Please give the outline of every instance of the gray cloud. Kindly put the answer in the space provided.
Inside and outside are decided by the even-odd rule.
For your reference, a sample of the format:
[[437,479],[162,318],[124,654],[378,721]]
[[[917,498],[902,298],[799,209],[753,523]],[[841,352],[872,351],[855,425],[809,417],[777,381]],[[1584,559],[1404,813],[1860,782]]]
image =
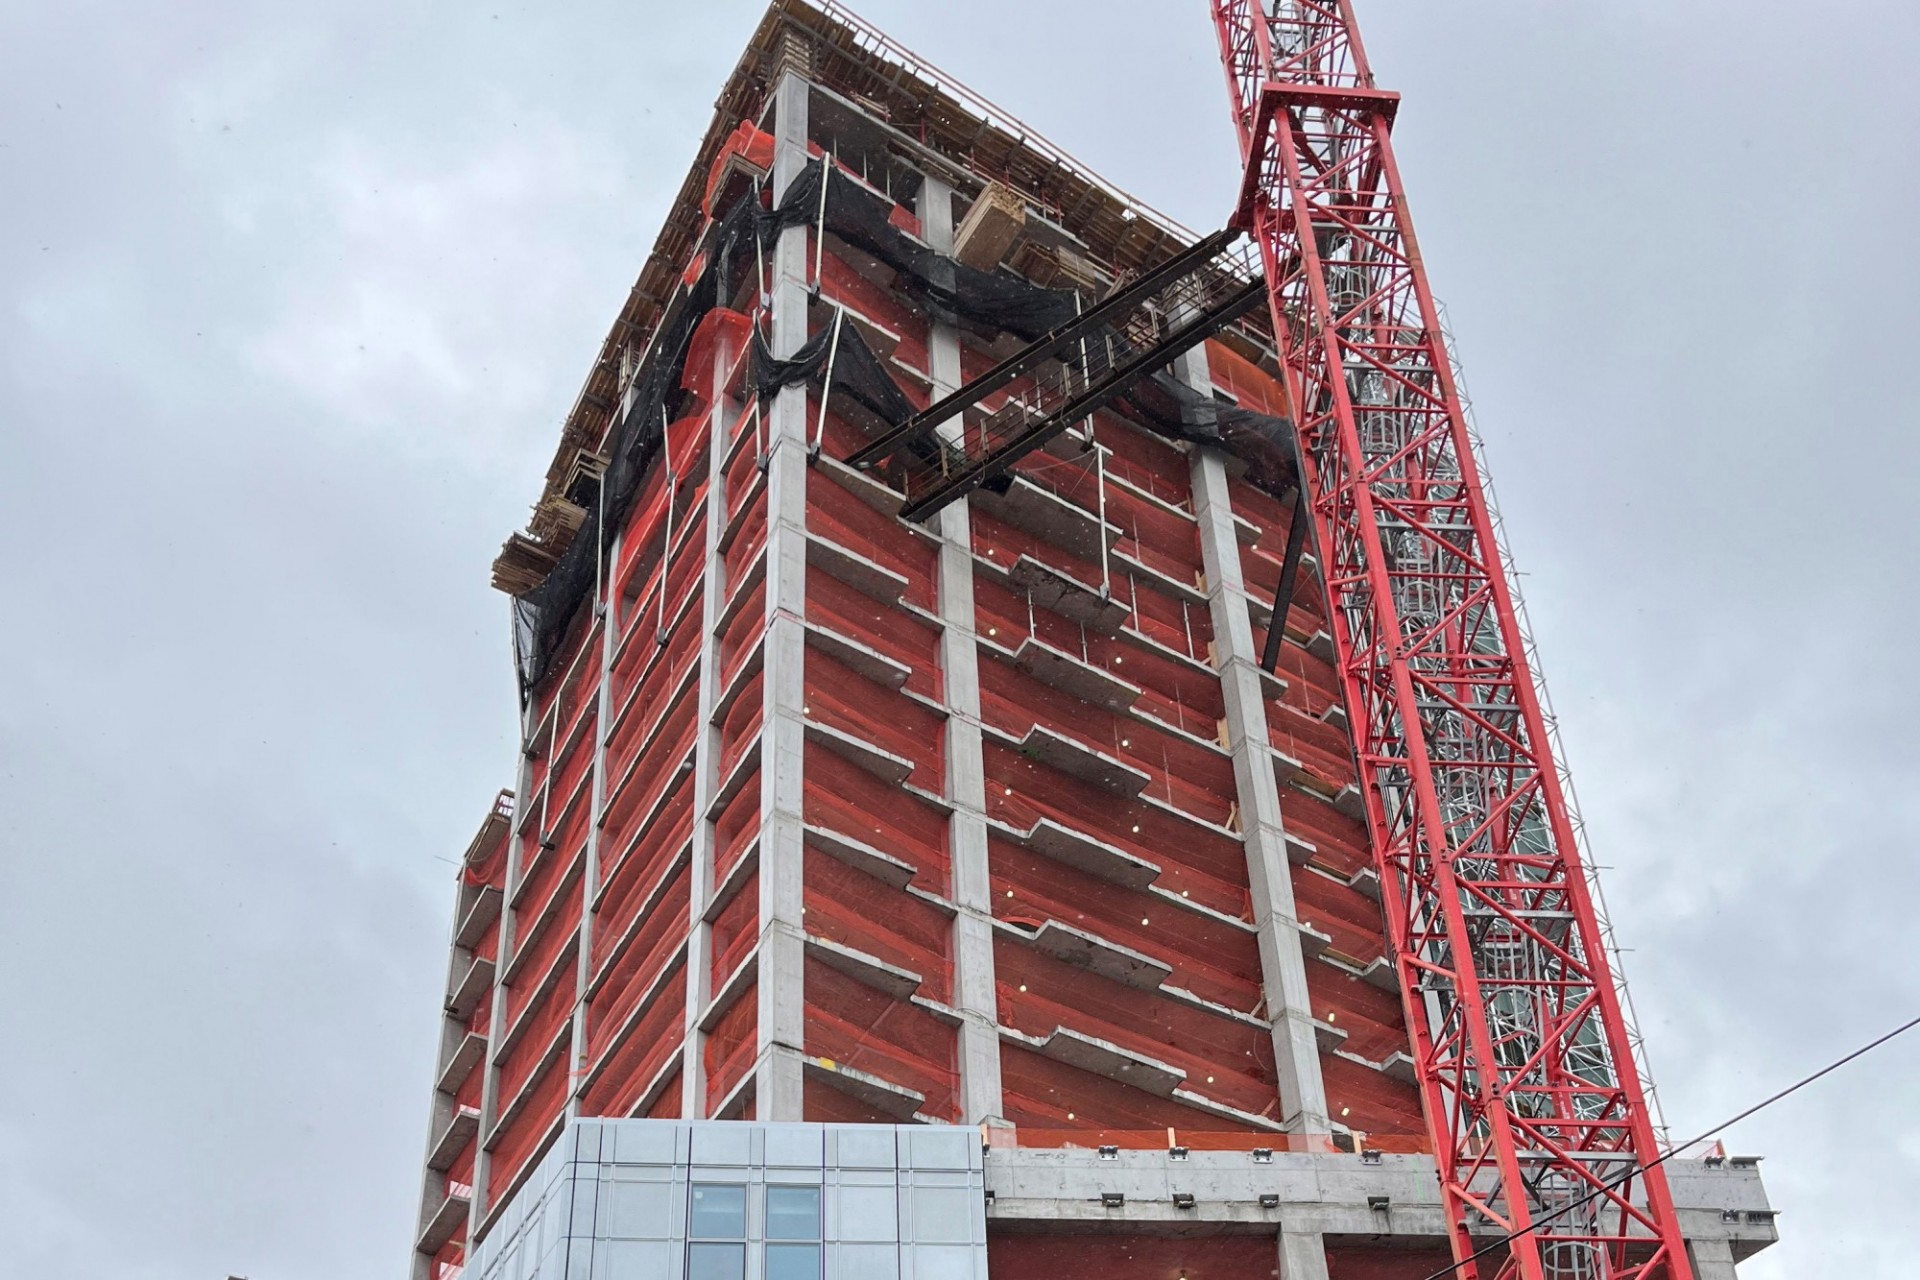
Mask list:
[[[557,425],[649,244],[759,6],[392,7],[346,0],[293,14],[228,3],[0,7],[0,445],[11,697],[0,703],[0,962],[7,1047],[0,1079],[0,1225],[12,1270],[41,1277],[328,1277],[397,1271],[412,1222],[453,859],[513,763],[505,605],[485,588],[487,560],[533,498]],[[1448,300],[1623,943],[1670,1123],[1687,1134],[1920,1008],[1899,943],[1912,936],[1915,692],[1897,672],[1913,616],[1915,434],[1902,376],[1911,341],[1915,15],[1891,3],[1688,5],[1374,4],[1362,10],[1382,81],[1406,92],[1399,149],[1436,288]],[[1218,222],[1235,184],[1220,76],[1201,7],[891,3],[869,16],[1123,185],[1197,227]],[[1920,1171],[1920,1047],[1901,1045],[1736,1130],[1730,1146],[1763,1153],[1788,1240],[1749,1270],[1757,1279],[1902,1273],[1900,1227]]]

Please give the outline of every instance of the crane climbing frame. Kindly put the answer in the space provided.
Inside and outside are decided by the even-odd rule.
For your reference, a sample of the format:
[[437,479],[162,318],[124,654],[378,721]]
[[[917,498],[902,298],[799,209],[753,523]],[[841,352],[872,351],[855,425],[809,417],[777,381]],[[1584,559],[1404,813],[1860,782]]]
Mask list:
[[1234,221],[1259,243],[1330,597],[1339,675],[1351,710],[1365,805],[1439,1170],[1457,1275],[1481,1276],[1473,1231],[1519,1232],[1505,1252],[1488,1256],[1500,1280],[1685,1280],[1692,1275],[1663,1171],[1644,1167],[1659,1151],[1548,736],[1439,321],[1409,220],[1390,140],[1399,95],[1377,88],[1347,0],[1212,0],[1245,173]]

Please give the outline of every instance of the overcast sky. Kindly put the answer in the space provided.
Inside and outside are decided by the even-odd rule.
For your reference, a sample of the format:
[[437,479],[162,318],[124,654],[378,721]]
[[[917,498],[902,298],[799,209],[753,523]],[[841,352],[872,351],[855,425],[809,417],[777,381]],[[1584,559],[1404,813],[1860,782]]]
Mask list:
[[[402,1274],[415,1214],[455,860],[515,762],[505,600],[487,588],[488,562],[535,496],[561,420],[636,273],[760,6],[755,0],[668,4],[125,3],[0,1],[0,600],[0,667],[0,1272],[46,1280],[316,1280]],[[1691,1134],[1920,1010],[1913,905],[1920,900],[1920,693],[1899,671],[1920,621],[1914,226],[1920,17],[1899,2],[1369,0],[1360,7],[1381,82],[1406,94],[1395,140],[1434,286],[1450,309],[1670,1124]],[[1223,88],[1203,3],[867,0],[866,15],[1117,182],[1196,228],[1220,224],[1237,181]],[[1754,1280],[1910,1275],[1920,1171],[1920,1032],[1735,1130],[1729,1148],[1761,1154],[1786,1241],[1743,1271]]]

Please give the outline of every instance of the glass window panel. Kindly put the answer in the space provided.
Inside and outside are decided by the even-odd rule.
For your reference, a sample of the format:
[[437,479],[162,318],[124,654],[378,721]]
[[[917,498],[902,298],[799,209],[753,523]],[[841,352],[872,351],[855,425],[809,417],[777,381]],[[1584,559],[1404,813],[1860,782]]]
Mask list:
[[821,1192],[818,1186],[789,1186],[769,1185],[766,1191],[767,1216],[766,1237],[771,1240],[817,1240],[821,1238]]
[[745,1235],[746,1188],[741,1185],[717,1184],[695,1184],[692,1189],[692,1209],[689,1236],[696,1239],[743,1239]]
[[689,1246],[687,1280],[744,1280],[745,1268],[745,1245],[741,1243],[728,1244],[694,1243]]
[[817,1244],[768,1244],[766,1254],[765,1280],[821,1280],[821,1246]]

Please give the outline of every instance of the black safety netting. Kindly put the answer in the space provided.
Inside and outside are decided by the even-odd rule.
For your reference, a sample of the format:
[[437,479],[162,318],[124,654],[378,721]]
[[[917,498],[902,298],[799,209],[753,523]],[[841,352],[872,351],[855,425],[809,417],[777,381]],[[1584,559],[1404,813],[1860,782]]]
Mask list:
[[665,310],[626,399],[627,409],[611,433],[608,469],[585,520],[545,581],[514,601],[515,651],[523,698],[546,677],[555,650],[584,599],[592,592],[600,567],[602,525],[618,528],[665,439],[665,427],[691,395],[680,386],[689,346],[701,318],[732,295],[751,264],[763,211],[756,200],[742,200],[708,231],[705,263],[694,282],[676,291]]
[[1221,402],[1163,372],[1155,372],[1138,381],[1116,400],[1116,406],[1150,429],[1173,438],[1216,445],[1246,462],[1248,479],[1267,492],[1280,495],[1298,483],[1299,469],[1295,428],[1290,420]]
[[[1006,332],[1029,342],[1071,321],[1081,307],[1077,295],[967,266],[926,246],[890,221],[891,201],[818,159],[789,183],[776,207],[764,207],[757,187],[710,226],[694,259],[699,273],[674,293],[654,333],[611,436],[606,477],[581,527],[544,582],[514,601],[515,647],[523,699],[547,676],[556,650],[581,605],[592,594],[601,566],[602,530],[619,528],[665,439],[665,429],[696,397],[680,385],[694,332],[711,309],[729,304],[758,265],[765,265],[776,232],[792,225],[818,225],[895,271],[899,288],[934,319],[994,338]],[[1292,428],[1286,421],[1219,403],[1163,374],[1156,374],[1130,388],[1119,404],[1144,425],[1176,438],[1217,443],[1246,459],[1255,482],[1278,492],[1294,482]],[[755,327],[751,379],[758,395],[801,380],[830,385],[833,394],[876,429],[896,427],[916,408],[853,324],[825,325],[791,356],[775,358]],[[929,437],[904,446],[929,461],[947,447]]]
[[[841,172],[815,162],[796,178],[782,198],[782,208],[792,210],[788,221],[824,221],[825,228],[847,244],[864,251],[897,273],[902,290],[921,304],[933,319],[993,336],[1007,332],[1029,342],[1072,320],[1080,306],[1073,292],[1048,289],[1012,276],[976,269],[929,248],[891,223],[889,201]],[[822,171],[829,173],[823,218],[820,217]]]
[[805,344],[790,357],[776,358],[758,332],[753,339],[752,381],[756,394],[765,398],[785,386],[805,381],[830,384],[832,391],[844,393],[882,425],[897,426],[914,412],[914,406],[854,325],[828,325],[811,335]]

